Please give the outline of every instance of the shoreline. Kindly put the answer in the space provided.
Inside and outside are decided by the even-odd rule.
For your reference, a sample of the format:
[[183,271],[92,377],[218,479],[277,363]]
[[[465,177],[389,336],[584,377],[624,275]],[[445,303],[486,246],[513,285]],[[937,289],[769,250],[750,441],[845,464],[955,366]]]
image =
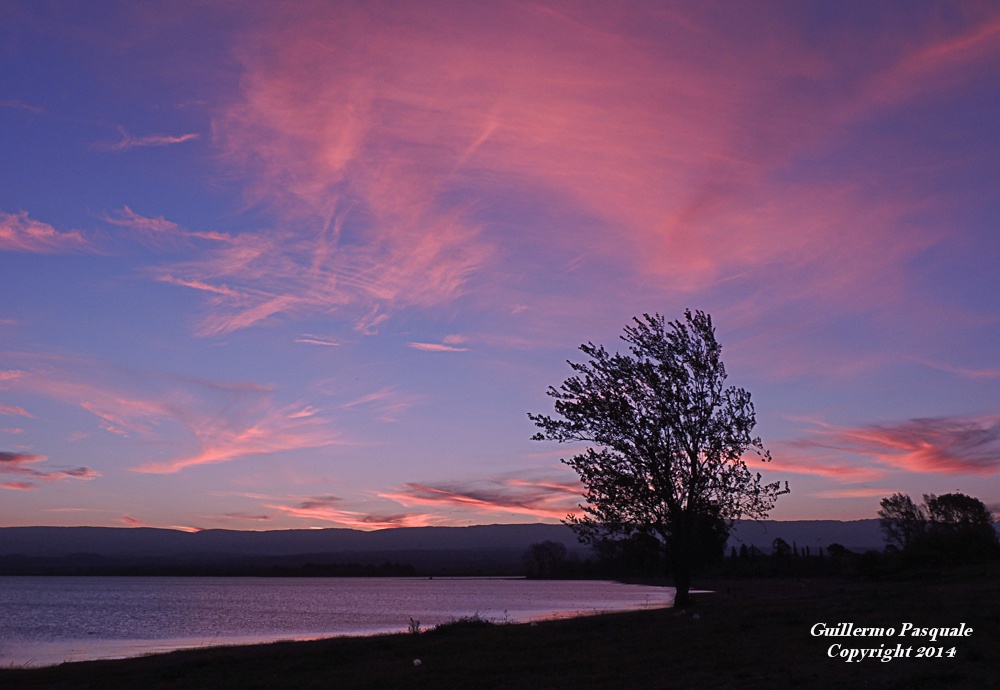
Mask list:
[[[108,638],[92,633],[82,636],[60,638],[49,640],[8,639],[0,643],[0,668],[46,668],[68,663],[127,660],[146,656],[191,650],[255,646],[286,642],[292,643],[343,638],[358,638],[400,634],[408,631],[407,615],[401,614],[390,623],[383,621],[359,628],[305,629],[280,629],[231,634],[170,635],[162,637]],[[461,611],[444,616],[438,615],[425,622],[422,633],[457,620],[471,620],[499,624],[537,623],[632,611],[668,608],[673,605],[673,588],[662,584],[636,583],[604,580],[599,582],[671,590],[658,598],[646,593],[646,600],[622,601],[610,606],[592,605],[573,609],[560,607],[531,609]],[[495,577],[441,577],[437,581],[460,580],[521,580],[525,578]],[[394,580],[425,580],[430,578],[403,577]],[[537,581],[558,584],[558,580]],[[142,575],[128,578],[145,579]]]
[[[994,687],[995,651],[1000,632],[1000,607],[982,605],[1000,600],[1000,562],[880,580],[835,577],[815,578],[704,580],[697,585],[713,592],[697,595],[695,611],[662,609],[605,614],[527,624],[456,623],[418,634],[402,633],[247,646],[204,648],[115,661],[78,662],[43,668],[0,670],[0,686],[8,690],[40,690],[44,688],[134,690],[272,688],[277,687],[358,689],[475,687],[479,690],[518,688],[618,689],[623,687],[752,688],[812,688],[879,687],[889,688]],[[809,629],[818,622],[900,627],[905,621],[920,626],[969,626],[975,631],[970,636],[947,643],[957,649],[953,658],[896,658],[885,664],[877,658],[854,664],[828,655],[831,640],[810,635]],[[849,647],[896,645],[897,639],[834,640]],[[915,649],[928,640],[899,639]]]

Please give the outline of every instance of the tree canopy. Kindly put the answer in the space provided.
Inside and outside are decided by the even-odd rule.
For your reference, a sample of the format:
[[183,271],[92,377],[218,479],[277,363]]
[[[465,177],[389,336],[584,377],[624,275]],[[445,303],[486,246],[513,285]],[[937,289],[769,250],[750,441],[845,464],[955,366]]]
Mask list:
[[897,493],[882,499],[878,515],[882,529],[890,545],[917,559],[939,559],[962,560],[996,556],[1000,551],[1000,543],[994,526],[993,515],[979,499],[958,492],[940,495],[925,494],[923,505],[917,505],[907,494]]
[[896,493],[891,496],[881,499],[878,513],[880,525],[888,543],[894,547],[903,550],[913,545],[920,536],[925,532],[927,520],[924,510],[913,501],[908,495],[901,493]]
[[692,565],[708,540],[724,540],[735,519],[766,517],[778,496],[788,492],[787,484],[763,483],[760,473],[752,472],[744,460],[748,451],[766,463],[770,458],[759,437],[751,435],[757,420],[749,391],[725,386],[726,372],[710,315],[687,310],[683,320],[667,322],[663,316],[645,314],[626,327],[621,338],[628,346],[628,354],[610,353],[602,346],[586,343],[579,348],[589,360],[581,363],[567,362],[575,373],[558,388],[549,387],[557,416],[528,414],[540,430],[533,439],[590,443],[590,447],[564,462],[577,471],[585,488],[583,513],[566,519],[582,540],[593,542],[610,535],[625,538],[640,532],[658,537],[673,571],[679,607],[687,605]]

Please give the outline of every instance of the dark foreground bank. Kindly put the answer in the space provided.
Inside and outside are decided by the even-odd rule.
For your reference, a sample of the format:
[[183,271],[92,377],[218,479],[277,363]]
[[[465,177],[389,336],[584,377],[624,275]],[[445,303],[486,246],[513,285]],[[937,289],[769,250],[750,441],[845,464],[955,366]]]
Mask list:
[[[525,625],[459,623],[420,633],[186,651],[129,660],[71,663],[45,669],[0,669],[0,688],[98,689],[224,688],[475,688],[479,689],[610,688],[994,688],[1000,683],[995,669],[1000,668],[1000,567],[994,564],[919,574],[884,581],[826,579],[746,580],[712,582],[715,593],[699,595],[697,614],[652,610]],[[895,633],[860,637],[813,636],[809,632],[820,622],[830,629],[842,623],[868,628],[893,628]],[[856,663],[828,656],[857,649],[895,650],[889,662],[870,657]],[[913,628],[972,628],[971,634],[951,638],[940,633],[899,636],[906,622]]]

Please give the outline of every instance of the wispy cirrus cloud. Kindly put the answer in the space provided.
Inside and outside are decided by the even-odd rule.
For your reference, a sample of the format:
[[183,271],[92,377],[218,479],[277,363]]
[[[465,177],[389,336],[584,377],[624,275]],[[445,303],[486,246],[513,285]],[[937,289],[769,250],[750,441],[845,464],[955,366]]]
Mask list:
[[44,114],[46,113],[45,109],[16,99],[0,99],[0,107],[24,110],[38,114]]
[[507,476],[475,481],[426,484],[420,483],[407,483],[403,488],[396,491],[380,493],[380,497],[390,499],[405,505],[421,505],[462,508],[481,513],[513,513],[530,515],[540,518],[564,518],[569,514],[577,511],[582,498],[583,486],[576,480],[545,478],[524,478]]
[[344,500],[336,496],[314,496],[290,503],[269,503],[266,507],[292,517],[339,524],[350,528],[370,530],[403,527],[422,527],[439,523],[439,518],[431,514],[415,513],[370,513],[344,507]]
[[0,482],[0,488],[11,490],[18,490],[27,491],[39,489],[38,485],[29,482],[17,481],[11,482]]
[[202,528],[188,525],[171,525],[167,526],[150,523],[146,521],[124,513],[119,519],[120,523],[128,527],[147,527],[171,529],[190,533],[202,531]]
[[60,232],[48,224],[32,219],[24,211],[12,214],[0,211],[0,251],[7,251],[37,253],[56,253],[93,250],[91,243],[78,231]]
[[19,416],[29,418],[33,418],[33,415],[23,408],[16,406],[0,404],[0,415],[15,416]]
[[112,225],[128,228],[136,231],[142,239],[156,246],[166,246],[196,239],[217,242],[231,242],[233,237],[226,233],[207,231],[199,231],[183,228],[178,224],[165,218],[164,216],[148,217],[135,212],[126,204],[120,209],[103,215],[103,220]]
[[815,498],[828,499],[863,498],[890,496],[894,490],[875,488],[855,487],[855,488],[836,489],[812,492],[808,495]]
[[430,352],[463,352],[468,351],[469,348],[439,343],[411,342],[407,345],[413,349]]
[[951,364],[916,358],[911,358],[912,360],[929,367],[970,379],[976,380],[993,379],[1000,378],[1000,367],[986,368],[976,368],[956,366]]
[[236,420],[232,418],[192,419],[187,420],[201,447],[195,454],[166,461],[147,463],[133,468],[135,472],[158,474],[174,473],[193,466],[226,462],[242,457],[268,454],[305,448],[317,448],[337,444],[342,440],[329,429],[326,423],[307,408],[294,406],[290,407],[260,410],[251,420]]
[[768,472],[785,472],[822,477],[844,483],[868,482],[880,479],[885,475],[885,470],[826,453],[817,453],[815,446],[798,441],[773,443],[772,459],[765,467]]
[[[753,22],[730,23],[701,8],[642,7],[642,26],[622,20],[623,8],[496,4],[471,9],[443,2],[405,9],[406,22],[377,6],[334,7],[315,2],[302,16],[263,9],[259,26],[236,34],[232,51],[245,76],[235,97],[217,106],[212,127],[225,158],[246,181],[248,199],[274,213],[275,227],[246,234],[229,246],[163,270],[175,284],[203,289],[208,310],[199,333],[210,336],[308,314],[340,314],[368,333],[398,309],[439,307],[477,290],[490,295],[532,257],[589,257],[672,292],[688,292],[764,275],[765,304],[816,299],[836,306],[863,300],[871,309],[900,299],[909,259],[943,237],[938,230],[900,225],[939,202],[931,193],[873,184],[851,171],[818,177],[797,175],[801,161],[838,151],[847,130],[925,96],[920,86],[927,74],[975,74],[988,69],[996,40],[995,17],[974,15],[955,26],[922,27],[906,40],[867,34],[874,47],[859,57],[840,42],[816,42],[775,5],[761,6]],[[536,223],[497,224],[490,212],[515,200]],[[531,279],[502,302],[523,305],[538,286]],[[884,74],[894,75],[895,96],[875,82]],[[651,31],[672,47],[648,40]]]
[[403,392],[392,386],[387,386],[351,399],[339,405],[338,409],[346,410],[357,409],[363,409],[372,414],[381,421],[392,422],[396,421],[402,413],[414,406],[418,400],[416,396]]
[[0,388],[5,388],[9,387],[10,383],[15,381],[28,375],[28,372],[20,369],[10,369],[6,370],[0,370]]
[[313,334],[302,334],[295,339],[295,343],[309,344],[330,347],[338,347],[341,343],[340,339],[334,336]]
[[186,133],[177,135],[161,134],[154,134],[139,136],[131,134],[123,127],[119,126],[118,131],[120,135],[119,142],[98,144],[97,148],[104,150],[119,152],[136,148],[159,147],[169,146],[194,140],[200,138],[198,133]]
[[929,91],[939,90],[978,78],[988,64],[1000,55],[1000,17],[987,17],[972,22],[954,32],[941,32],[905,50],[895,61],[870,78],[864,91],[865,101],[875,106],[894,105],[914,98]]
[[853,454],[874,460],[883,467],[913,472],[952,475],[967,474],[985,476],[1000,473],[1000,415],[988,415],[977,417],[953,417],[917,418],[886,425],[871,425],[845,428],[825,427],[787,443],[794,447],[838,455]]
[[[13,474],[47,482],[68,479],[90,480],[100,476],[99,472],[87,467],[57,470],[49,470],[37,469],[37,465],[48,460],[45,456],[29,453],[0,451],[0,474]],[[24,481],[0,483],[5,488],[19,490],[29,490],[37,488],[36,484]]]
[[192,466],[226,462],[249,456],[270,454],[305,448],[318,448],[345,442],[316,407],[301,403],[280,404],[275,401],[272,389],[252,383],[232,383],[205,381],[146,373],[141,378],[141,387],[135,374],[103,366],[97,362],[36,355],[23,355],[27,367],[6,382],[8,388],[44,396],[77,406],[97,417],[100,428],[122,438],[136,437],[146,441],[160,441],[176,447],[196,446],[195,452],[179,453],[171,459],[144,463],[132,469],[145,473],[173,473]]

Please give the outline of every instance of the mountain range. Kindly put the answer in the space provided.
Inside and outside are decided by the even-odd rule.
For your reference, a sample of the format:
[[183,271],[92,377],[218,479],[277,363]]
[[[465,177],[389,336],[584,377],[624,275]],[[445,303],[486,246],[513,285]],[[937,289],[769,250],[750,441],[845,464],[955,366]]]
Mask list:
[[[584,560],[590,555],[589,547],[580,544],[569,526],[549,524],[512,524],[459,527],[400,528],[371,531],[333,529],[256,531],[208,530],[193,532],[153,528],[63,527],[0,527],[0,574],[243,574],[296,572],[300,574],[521,574],[524,552],[534,543],[554,540]],[[833,520],[741,522],[735,527],[728,547],[753,546],[769,554],[775,539],[782,538],[789,544],[815,549],[838,543],[855,552],[882,548],[883,542],[877,519],[842,522]]]

